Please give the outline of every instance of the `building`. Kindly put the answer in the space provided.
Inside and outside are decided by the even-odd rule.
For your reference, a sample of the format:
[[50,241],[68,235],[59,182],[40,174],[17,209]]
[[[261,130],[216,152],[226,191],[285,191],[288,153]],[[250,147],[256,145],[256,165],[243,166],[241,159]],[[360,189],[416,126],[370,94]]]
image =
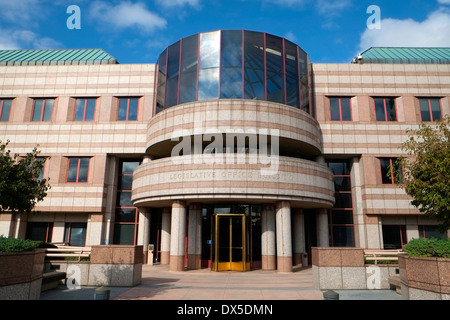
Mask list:
[[10,148],[16,153],[27,153],[37,145],[46,159],[43,177],[50,177],[51,191],[37,209],[40,213],[27,216],[0,214],[0,234],[76,245],[131,244],[144,245],[145,254],[151,244],[155,261],[170,265],[171,270],[210,268],[216,271],[261,269],[291,271],[294,265],[306,264],[312,246],[337,246],[371,248],[399,248],[412,238],[437,236],[435,223],[411,206],[408,197],[387,174],[389,166],[402,154],[399,146],[407,137],[406,130],[424,122],[435,122],[450,113],[450,48],[371,48],[347,64],[314,64],[299,46],[285,39],[265,33],[241,30],[222,30],[189,36],[168,47],[159,57],[156,64],[119,64],[113,57],[101,50],[0,51],[0,141],[10,140]]

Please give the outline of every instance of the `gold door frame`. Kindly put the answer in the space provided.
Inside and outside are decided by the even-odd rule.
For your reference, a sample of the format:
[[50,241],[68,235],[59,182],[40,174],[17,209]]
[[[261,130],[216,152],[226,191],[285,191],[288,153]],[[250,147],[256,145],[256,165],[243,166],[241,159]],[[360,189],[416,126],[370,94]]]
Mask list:
[[[213,241],[211,248],[211,267],[212,271],[242,271],[242,272],[250,270],[250,261],[251,254],[249,245],[247,235],[247,216],[244,214],[231,214],[227,213],[223,214],[218,213],[213,215],[211,232],[212,232],[211,238]],[[229,227],[228,231],[229,239],[229,253],[228,251],[229,261],[225,262],[219,262],[219,251],[220,245],[219,240],[220,234],[219,230],[220,222],[220,218],[229,217]],[[241,247],[233,247],[233,232],[237,232],[236,231],[241,233],[241,238],[242,240]],[[238,249],[242,250],[242,261],[232,261],[232,256],[233,258],[232,249]],[[232,223],[232,218],[240,218],[242,223],[241,230],[234,230]]]

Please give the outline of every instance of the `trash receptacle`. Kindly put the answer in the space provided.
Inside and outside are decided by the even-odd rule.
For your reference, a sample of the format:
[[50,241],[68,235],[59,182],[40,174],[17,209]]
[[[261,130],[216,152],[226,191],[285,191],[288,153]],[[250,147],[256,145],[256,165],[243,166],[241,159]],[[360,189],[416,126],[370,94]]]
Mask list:
[[324,300],[339,300],[339,294],[331,290],[324,292],[323,295]]
[[94,300],[109,300],[110,294],[110,289],[103,287],[98,287],[100,288],[96,288],[94,292]]
[[308,267],[308,253],[304,252],[306,253],[302,253],[301,262],[302,260],[302,266],[304,267]]

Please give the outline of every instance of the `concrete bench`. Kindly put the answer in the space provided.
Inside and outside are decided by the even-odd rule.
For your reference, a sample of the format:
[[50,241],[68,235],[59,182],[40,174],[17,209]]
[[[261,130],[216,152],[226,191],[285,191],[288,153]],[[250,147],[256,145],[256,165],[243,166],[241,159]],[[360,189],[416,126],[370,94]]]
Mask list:
[[57,288],[57,287],[61,280],[65,280],[66,278],[66,272],[55,271],[51,271],[43,274],[42,281],[41,292]]
[[396,275],[397,276],[392,276],[388,278],[388,281],[390,285],[391,290],[394,290],[395,288],[396,293],[401,294],[401,283],[400,276]]

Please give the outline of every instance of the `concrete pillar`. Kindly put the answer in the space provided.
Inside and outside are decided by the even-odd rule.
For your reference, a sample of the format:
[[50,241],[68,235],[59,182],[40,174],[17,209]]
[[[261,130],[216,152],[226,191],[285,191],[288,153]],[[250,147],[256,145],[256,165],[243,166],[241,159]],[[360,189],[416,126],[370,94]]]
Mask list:
[[2,213],[4,214],[0,214],[0,236],[2,235],[5,237],[10,237],[11,235],[12,228],[13,224],[13,216],[12,214]]
[[276,215],[276,230],[277,252],[277,270],[280,272],[292,272],[292,247],[291,224],[291,210],[289,201],[282,201],[277,204]]
[[317,224],[317,243],[318,247],[328,247],[330,246],[329,235],[328,215],[326,209],[318,209],[317,212],[316,216]]
[[202,209],[200,204],[193,204],[189,206],[188,227],[188,269],[201,269],[201,250],[202,248],[201,244],[201,240],[202,234],[201,235],[202,227]]
[[170,256],[169,271],[184,271],[185,248],[186,228],[186,206],[184,202],[180,201],[174,201],[172,205],[171,227],[170,250]]
[[170,252],[171,230],[171,208],[164,208],[162,213],[161,232],[161,242],[160,263],[163,264],[169,264],[170,260]]
[[262,249],[262,270],[276,270],[276,238],[275,209],[273,205],[264,205],[262,209],[261,221],[262,235],[261,233]]
[[293,242],[294,240],[293,257],[293,265],[302,265],[302,256],[305,252],[305,234],[304,215],[302,209],[295,209],[293,217],[294,229]]
[[139,217],[138,234],[137,245],[141,245],[143,246],[144,256],[144,260],[146,263],[147,259],[148,249],[150,234],[150,227],[151,209],[149,208],[139,208],[138,211]]
[[101,214],[90,214],[88,218],[87,224],[86,245],[87,246],[95,245],[99,245],[101,243],[102,235],[103,229],[102,231],[103,223],[103,215]]
[[57,243],[61,243],[64,242],[65,228],[65,222],[63,221],[54,221],[53,228],[52,237],[51,242]]

